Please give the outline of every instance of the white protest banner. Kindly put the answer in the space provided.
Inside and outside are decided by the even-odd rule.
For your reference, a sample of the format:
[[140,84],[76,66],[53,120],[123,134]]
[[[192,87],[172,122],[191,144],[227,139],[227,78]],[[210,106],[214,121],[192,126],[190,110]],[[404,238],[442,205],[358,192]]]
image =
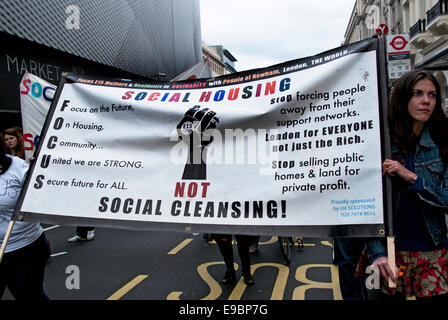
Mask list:
[[385,71],[378,62],[384,51],[379,49],[380,39],[371,39],[325,52],[315,56],[288,62],[263,69],[257,69],[213,79],[200,79],[183,82],[151,83],[115,80],[69,74],[62,79],[50,110],[39,149],[15,213],[16,219],[62,224],[117,226],[125,228],[183,230],[194,232],[218,232],[283,235],[379,235],[384,228],[383,201],[383,184],[381,170],[381,95],[385,93],[380,83],[378,70]]
[[26,71],[20,84],[20,94],[21,112],[23,132],[25,159],[28,159],[33,156],[35,149],[49,109],[56,89],[56,86]]

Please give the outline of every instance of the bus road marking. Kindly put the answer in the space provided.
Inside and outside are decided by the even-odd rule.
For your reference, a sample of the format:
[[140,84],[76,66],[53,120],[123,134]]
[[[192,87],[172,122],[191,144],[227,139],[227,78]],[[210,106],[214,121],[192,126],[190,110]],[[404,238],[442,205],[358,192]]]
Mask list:
[[117,291],[108,298],[106,299],[109,300],[118,300],[120,299],[131,290],[141,282],[149,276],[147,275],[139,275],[133,279]]
[[174,248],[170,251],[169,250],[168,255],[174,255],[176,254],[190,243],[193,239],[194,238],[187,238]]

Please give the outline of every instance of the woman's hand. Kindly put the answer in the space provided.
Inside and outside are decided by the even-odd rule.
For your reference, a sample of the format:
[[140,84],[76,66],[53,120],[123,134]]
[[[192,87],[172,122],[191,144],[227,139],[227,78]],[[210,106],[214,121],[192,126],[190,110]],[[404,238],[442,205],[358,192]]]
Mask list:
[[380,257],[373,261],[373,265],[379,268],[381,276],[388,282],[389,278],[396,284],[397,281],[395,273],[392,270],[389,264],[388,259],[387,257]]
[[400,178],[405,181],[413,184],[417,180],[418,176],[413,172],[409,170],[400,163],[400,162],[388,159],[386,159],[383,163],[383,175],[387,174],[392,177],[398,176]]

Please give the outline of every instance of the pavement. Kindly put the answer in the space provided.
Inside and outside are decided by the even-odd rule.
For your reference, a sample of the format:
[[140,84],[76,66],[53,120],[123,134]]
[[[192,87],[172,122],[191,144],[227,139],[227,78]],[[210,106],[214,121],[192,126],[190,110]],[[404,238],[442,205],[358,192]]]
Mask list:
[[[275,236],[261,236],[257,253],[251,254],[252,270],[256,284],[248,288],[240,278],[241,274],[237,269],[237,284],[230,286],[221,285],[220,280],[224,274],[225,267],[217,245],[212,241],[206,241],[201,234],[160,231],[143,231],[103,228],[96,228],[95,240],[75,243],[68,243],[66,239],[74,234],[75,226],[45,226],[47,237],[50,241],[53,255],[47,265],[44,285],[47,295],[53,300],[187,300],[191,301],[212,300],[340,300],[341,296],[336,266],[332,265],[332,254],[331,239],[304,238],[304,249],[294,248],[294,258],[289,266],[285,265]],[[239,265],[239,258],[235,244],[234,247],[235,264]],[[2,298],[8,300],[13,299],[7,290]]]

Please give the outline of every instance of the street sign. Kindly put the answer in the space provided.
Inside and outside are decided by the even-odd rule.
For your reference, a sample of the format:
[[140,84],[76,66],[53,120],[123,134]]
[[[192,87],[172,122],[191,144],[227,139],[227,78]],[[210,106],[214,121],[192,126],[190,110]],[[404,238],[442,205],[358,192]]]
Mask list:
[[405,37],[401,35],[398,35],[393,37],[389,44],[392,48],[393,50],[389,50],[393,53],[395,53],[394,50],[396,51],[403,51],[406,47],[408,43],[408,42]]
[[401,34],[399,35],[387,35],[387,53],[388,59],[387,59],[389,79],[396,79],[400,78],[403,74],[411,70],[410,61],[410,55],[409,34]]
[[387,35],[389,30],[387,25],[385,24],[380,24],[376,30],[376,31],[378,34]]

